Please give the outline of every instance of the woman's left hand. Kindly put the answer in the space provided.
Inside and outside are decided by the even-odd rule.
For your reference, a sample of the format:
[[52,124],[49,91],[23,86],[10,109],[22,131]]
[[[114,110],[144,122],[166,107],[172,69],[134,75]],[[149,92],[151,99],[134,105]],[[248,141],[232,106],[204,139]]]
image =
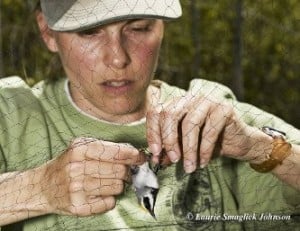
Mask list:
[[[211,159],[215,148],[219,149],[219,154],[233,158],[243,160],[259,160],[265,158],[262,152],[271,151],[271,146],[272,139],[259,130],[248,125],[238,118],[233,106],[229,103],[224,101],[219,102],[214,99],[209,97],[195,96],[189,92],[181,97],[175,98],[163,105],[158,106],[154,106],[147,112],[147,139],[151,152],[154,154],[153,161],[158,163],[160,152],[164,149],[171,161],[175,163],[183,157],[184,168],[187,173],[194,172],[198,165],[205,167]],[[266,150],[265,146],[261,148],[262,153],[257,151],[257,148],[252,149],[259,143],[258,140],[265,140],[270,150]]]

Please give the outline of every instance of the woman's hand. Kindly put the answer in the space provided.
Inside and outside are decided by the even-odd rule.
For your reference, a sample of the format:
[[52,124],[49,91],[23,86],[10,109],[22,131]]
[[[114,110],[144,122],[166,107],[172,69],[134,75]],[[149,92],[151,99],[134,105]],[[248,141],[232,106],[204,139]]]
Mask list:
[[45,172],[43,180],[43,188],[42,192],[48,202],[49,212],[53,213],[69,215],[84,216],[105,212],[115,207],[115,196],[123,193],[124,182],[129,180],[130,175],[128,166],[142,164],[145,160],[143,155],[135,148],[126,144],[120,144],[88,138],[78,138],[73,141],[69,147],[62,155],[43,166]]
[[[209,97],[195,96],[189,92],[184,96],[175,98],[169,102],[158,107],[154,107],[147,113],[147,137],[150,149],[154,155],[153,161],[158,162],[160,154],[163,148],[172,162],[176,162],[183,157],[184,168],[187,173],[193,172],[199,164],[202,167],[206,166],[211,159],[214,149],[218,148],[221,155],[243,160],[250,160],[254,162],[258,160],[263,159],[265,155],[257,151],[260,147],[262,152],[270,152],[272,139],[258,129],[249,126],[239,119],[236,114],[232,105],[225,101],[219,102]],[[259,140],[265,141],[269,148],[261,147]],[[252,148],[256,146],[256,150]]]

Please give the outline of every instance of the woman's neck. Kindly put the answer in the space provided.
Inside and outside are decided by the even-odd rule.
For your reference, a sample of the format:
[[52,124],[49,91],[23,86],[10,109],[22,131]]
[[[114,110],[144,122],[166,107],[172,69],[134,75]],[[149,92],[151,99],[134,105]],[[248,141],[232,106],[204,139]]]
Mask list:
[[116,114],[106,113],[105,111],[101,110],[93,105],[89,101],[82,99],[84,100],[73,99],[72,92],[69,85],[67,90],[71,101],[74,106],[82,113],[86,115],[95,119],[100,120],[104,122],[119,124],[129,124],[137,122],[142,120],[146,115],[150,108],[158,104],[160,100],[160,90],[157,86],[150,85],[147,90],[145,98],[134,110],[128,113],[120,114]]

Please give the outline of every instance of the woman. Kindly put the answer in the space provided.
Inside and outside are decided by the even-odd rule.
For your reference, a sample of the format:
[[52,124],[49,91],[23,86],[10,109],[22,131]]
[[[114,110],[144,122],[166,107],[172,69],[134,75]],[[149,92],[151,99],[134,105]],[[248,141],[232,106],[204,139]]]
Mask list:
[[[299,131],[275,117],[252,106],[237,102],[229,89],[221,85],[203,80],[193,80],[187,92],[159,81],[152,81],[155,72],[164,30],[163,20],[178,18],[181,14],[180,2],[175,0],[153,1],[140,0],[136,1],[48,1],[42,0],[36,16],[43,40],[50,51],[59,55],[67,77],[54,81],[44,81],[30,89],[17,77],[2,80],[1,98],[1,167],[0,224],[4,225],[20,221],[24,230],[94,230],[127,229],[155,229],[172,230],[176,229],[247,230],[269,229],[283,223],[282,219],[290,217],[284,227],[297,227],[297,222],[290,216],[299,212],[299,175],[300,171],[299,146],[295,140],[300,135]],[[130,166],[143,164],[147,158],[138,149],[148,146],[153,154],[152,161],[158,163],[162,153],[174,164],[159,172],[158,177],[161,186],[156,203],[156,220],[138,208],[133,190],[128,189],[126,182],[130,182]],[[261,222],[258,218],[268,213],[281,217],[280,223]],[[260,130],[263,125],[286,131],[289,142],[285,140],[282,132],[268,128]],[[242,222],[228,222],[236,216],[242,216]],[[293,196],[296,202],[289,199]]]

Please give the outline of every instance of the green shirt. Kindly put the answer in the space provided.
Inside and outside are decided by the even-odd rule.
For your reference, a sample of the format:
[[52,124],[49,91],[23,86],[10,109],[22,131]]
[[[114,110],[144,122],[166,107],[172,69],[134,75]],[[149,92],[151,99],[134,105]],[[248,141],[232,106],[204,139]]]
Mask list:
[[[49,230],[78,230],[82,231],[105,230],[241,230],[300,230],[300,197],[299,192],[284,184],[271,174],[261,174],[252,170],[247,163],[224,157],[219,157],[212,160],[209,166],[204,169],[198,169],[194,174],[184,174],[181,161],[159,172],[158,176],[160,185],[155,211],[157,219],[156,221],[138,205],[136,197],[130,185],[126,187],[124,193],[117,197],[117,205],[112,211],[89,217],[62,216],[53,214],[39,217],[24,221],[24,230],[44,231]],[[0,80],[0,169],[1,173],[12,171],[29,169],[40,165],[62,153],[75,137],[92,137],[109,141],[130,143],[138,148],[147,146],[144,120],[126,125],[114,124],[99,120],[82,112],[71,100],[66,79],[63,78],[55,82],[42,82],[30,89],[18,76]],[[259,127],[266,125],[277,128],[287,133],[290,142],[296,143],[300,136],[300,131],[287,124],[281,120],[248,104],[237,102],[229,89],[222,85],[204,80],[198,79],[191,82],[189,90],[194,94],[209,95],[214,97],[218,100],[228,100],[233,104],[239,116],[248,124]],[[155,84],[161,88],[161,102],[165,102],[177,96],[184,94],[183,90],[170,86],[158,80]]]

